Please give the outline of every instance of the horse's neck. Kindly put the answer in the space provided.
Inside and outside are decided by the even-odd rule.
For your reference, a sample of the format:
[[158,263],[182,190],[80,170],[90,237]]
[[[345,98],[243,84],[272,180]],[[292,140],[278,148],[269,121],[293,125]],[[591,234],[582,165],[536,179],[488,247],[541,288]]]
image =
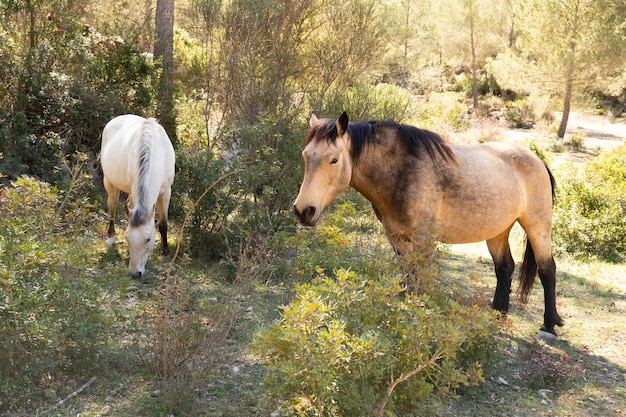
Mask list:
[[[435,185],[434,171],[434,162],[427,156],[418,159],[402,152],[389,153],[382,149],[375,150],[371,147],[362,157],[352,171],[351,186],[369,200],[376,209],[383,212],[389,209],[395,212],[400,211],[409,199],[419,198],[421,188],[429,188]],[[390,160],[390,155],[394,155],[395,160]]]

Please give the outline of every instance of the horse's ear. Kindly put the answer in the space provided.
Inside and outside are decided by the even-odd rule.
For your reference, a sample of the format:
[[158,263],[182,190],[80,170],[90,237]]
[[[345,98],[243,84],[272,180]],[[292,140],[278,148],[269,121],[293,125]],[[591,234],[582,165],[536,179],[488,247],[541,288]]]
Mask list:
[[341,115],[337,120],[336,124],[337,128],[337,135],[338,137],[342,137],[346,132],[348,127],[348,117],[346,112],[344,111]]
[[312,112],[311,111],[311,116],[309,122],[309,127],[312,128],[318,123],[318,119],[314,113]]

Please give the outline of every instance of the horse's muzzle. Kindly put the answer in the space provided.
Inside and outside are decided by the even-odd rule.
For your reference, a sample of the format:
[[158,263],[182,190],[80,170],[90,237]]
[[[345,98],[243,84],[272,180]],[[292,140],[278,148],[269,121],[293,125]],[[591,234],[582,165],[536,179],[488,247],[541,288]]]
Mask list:
[[303,225],[308,226],[314,226],[316,223],[315,212],[316,214],[316,208],[312,206],[306,207],[301,213],[298,209],[294,204],[293,210],[295,215]]

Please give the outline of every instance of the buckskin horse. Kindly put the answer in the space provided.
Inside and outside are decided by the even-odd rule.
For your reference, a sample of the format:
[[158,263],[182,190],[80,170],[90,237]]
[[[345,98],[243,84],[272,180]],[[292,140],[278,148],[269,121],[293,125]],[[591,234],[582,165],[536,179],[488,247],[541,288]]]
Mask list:
[[115,118],[108,122],[103,131],[100,158],[104,176],[104,184],[107,194],[107,205],[110,218],[109,223],[107,245],[112,247],[115,242],[115,214],[121,190],[128,194],[125,210],[129,222],[125,234],[129,249],[130,257],[129,267],[132,278],[140,278],[145,271],[145,266],[150,252],[155,246],[155,205],[159,216],[158,226],[161,237],[162,253],[166,256],[169,252],[167,240],[168,210],[175,170],[175,156],[173,146],[164,129],[154,118],[146,119],[137,115],[127,114]]
[[526,233],[526,249],[520,269],[519,295],[522,301],[526,301],[538,272],[544,291],[544,320],[541,330],[556,335],[554,325],[562,326],[563,322],[556,309],[556,269],[551,246],[552,211],[555,197],[555,180],[548,167],[531,151],[517,144],[499,142],[468,145],[452,145],[433,132],[389,121],[350,122],[345,112],[337,119],[311,117],[303,151],[305,169],[303,181],[293,207],[296,217],[306,226],[315,226],[322,213],[339,193],[351,186],[370,201],[390,243],[398,254],[406,254],[419,248],[417,232],[422,225],[437,225],[439,242],[453,244],[476,242],[485,240],[494,263],[497,282],[492,308],[504,312],[508,311],[512,276],[515,265],[509,246],[509,234],[515,222],[519,223]]

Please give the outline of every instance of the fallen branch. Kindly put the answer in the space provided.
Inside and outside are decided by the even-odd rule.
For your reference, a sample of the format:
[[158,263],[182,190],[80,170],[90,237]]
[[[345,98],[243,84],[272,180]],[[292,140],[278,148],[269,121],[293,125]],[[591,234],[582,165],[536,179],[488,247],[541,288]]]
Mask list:
[[47,414],[52,411],[60,407],[70,400],[75,397],[96,381],[96,375],[76,390],[50,408],[38,414],[41,416]]

